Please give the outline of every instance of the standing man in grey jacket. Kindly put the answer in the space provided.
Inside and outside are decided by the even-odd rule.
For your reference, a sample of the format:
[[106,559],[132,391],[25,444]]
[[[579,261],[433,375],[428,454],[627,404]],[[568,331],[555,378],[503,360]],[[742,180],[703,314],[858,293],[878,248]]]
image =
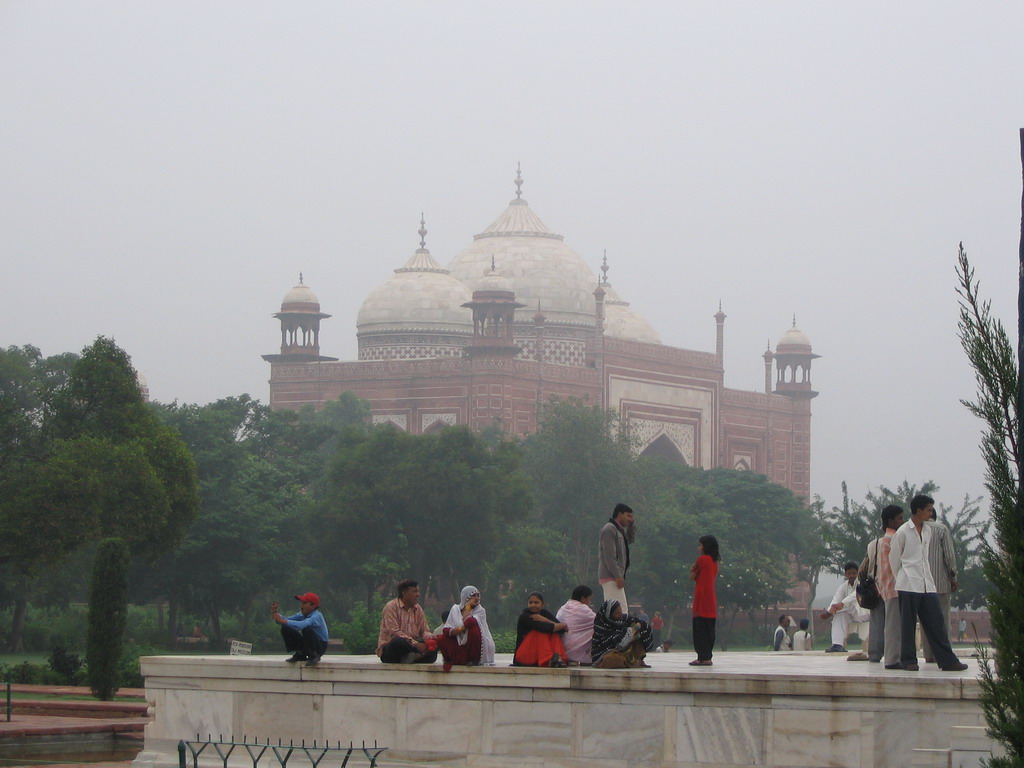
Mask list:
[[598,578],[603,590],[605,600],[618,600],[624,611],[628,613],[628,604],[624,590],[626,574],[630,563],[629,545],[635,540],[634,513],[630,507],[623,503],[617,503],[611,517],[601,530],[599,542],[599,555]]

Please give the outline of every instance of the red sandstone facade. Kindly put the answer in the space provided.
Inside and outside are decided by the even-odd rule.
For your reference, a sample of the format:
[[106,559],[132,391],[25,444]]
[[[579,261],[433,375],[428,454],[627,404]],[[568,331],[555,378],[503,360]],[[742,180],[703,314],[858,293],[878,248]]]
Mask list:
[[[278,317],[282,324],[282,353],[263,356],[271,363],[270,402],[272,409],[318,407],[347,390],[370,402],[374,420],[418,435],[460,423],[476,430],[495,426],[514,436],[536,431],[539,405],[553,398],[575,398],[618,411],[635,436],[643,454],[662,456],[703,468],[724,467],[756,471],[810,499],[810,400],[818,394],[811,389],[810,366],[814,357],[809,340],[794,325],[765,357],[765,393],[726,389],[722,359],[725,314],[718,310],[716,352],[700,352],[661,345],[650,326],[613,293],[606,274],[586,298],[578,287],[592,272],[528,210],[518,191],[508,210],[476,240],[486,239],[457,256],[450,270],[440,268],[426,249],[422,227],[420,250],[364,303],[359,322],[360,361],[340,362],[319,355],[320,303],[302,282],[287,295]],[[482,251],[493,252],[490,271],[475,279]],[[548,306],[529,312],[522,296]],[[569,270],[573,280],[557,282]]]

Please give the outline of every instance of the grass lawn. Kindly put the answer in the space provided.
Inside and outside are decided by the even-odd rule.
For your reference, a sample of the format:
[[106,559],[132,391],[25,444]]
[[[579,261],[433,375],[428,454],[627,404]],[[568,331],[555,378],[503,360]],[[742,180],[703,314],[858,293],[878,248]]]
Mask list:
[[44,665],[48,664],[49,652],[26,652],[24,653],[0,653],[0,665],[15,666],[27,661],[31,664],[40,664]]

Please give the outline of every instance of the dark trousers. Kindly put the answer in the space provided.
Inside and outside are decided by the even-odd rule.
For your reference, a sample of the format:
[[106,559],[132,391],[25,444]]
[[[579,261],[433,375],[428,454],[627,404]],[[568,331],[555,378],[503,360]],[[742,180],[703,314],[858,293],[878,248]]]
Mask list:
[[281,632],[287,651],[304,655],[307,659],[315,657],[319,658],[325,654],[327,649],[327,642],[319,638],[311,627],[307,627],[301,630],[285,625],[281,625]]
[[715,642],[716,622],[715,618],[698,617],[694,616],[692,620],[693,638],[693,644],[699,660],[712,660],[712,650]]
[[[382,648],[380,656],[381,661],[385,663],[402,663],[403,659],[410,653],[418,653],[415,647],[406,638],[395,637]],[[421,657],[415,659],[410,663],[434,663],[439,653],[436,651],[428,652]]]
[[958,657],[953,653],[949,640],[938,598],[935,593],[922,593],[898,591],[901,620],[901,655],[900,660],[903,665],[918,663],[915,639],[916,620],[920,620],[922,630],[931,645],[936,662],[941,669],[960,663]]

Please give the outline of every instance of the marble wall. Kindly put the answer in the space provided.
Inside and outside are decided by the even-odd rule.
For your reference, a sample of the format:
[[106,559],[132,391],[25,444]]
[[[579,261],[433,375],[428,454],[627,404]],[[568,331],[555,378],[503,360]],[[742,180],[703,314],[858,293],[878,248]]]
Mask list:
[[137,768],[167,768],[177,764],[177,742],[200,735],[305,741],[375,742],[390,747],[379,765],[405,765],[565,768],[723,768],[727,766],[776,766],[876,768],[915,765],[915,749],[949,750],[952,728],[982,725],[976,678],[845,676],[846,667],[831,664],[837,674],[711,674],[706,670],[664,669],[620,671],[586,669],[460,668],[385,666],[371,657],[338,657],[315,668],[286,665],[277,657],[147,657],[142,662],[154,718],[147,728],[145,749],[136,761]]

